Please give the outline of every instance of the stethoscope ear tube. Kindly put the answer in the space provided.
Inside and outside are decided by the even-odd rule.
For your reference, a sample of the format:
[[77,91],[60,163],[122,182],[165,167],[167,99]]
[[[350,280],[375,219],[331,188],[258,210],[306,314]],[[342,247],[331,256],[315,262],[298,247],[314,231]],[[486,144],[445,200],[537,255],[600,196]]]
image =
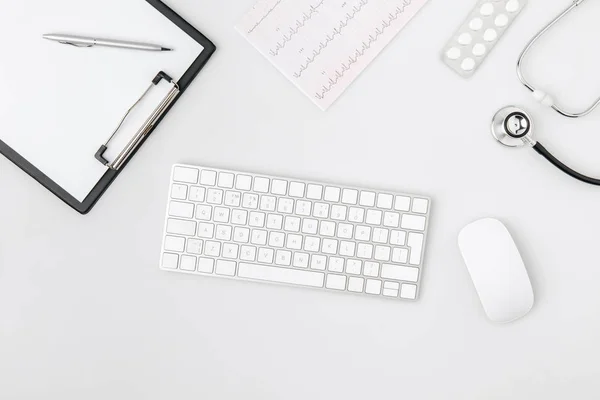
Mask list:
[[533,147],[534,151],[535,150],[552,164],[568,175],[580,181],[593,185],[600,186],[600,179],[591,178],[576,171],[567,166],[550,153],[541,143],[537,142]]

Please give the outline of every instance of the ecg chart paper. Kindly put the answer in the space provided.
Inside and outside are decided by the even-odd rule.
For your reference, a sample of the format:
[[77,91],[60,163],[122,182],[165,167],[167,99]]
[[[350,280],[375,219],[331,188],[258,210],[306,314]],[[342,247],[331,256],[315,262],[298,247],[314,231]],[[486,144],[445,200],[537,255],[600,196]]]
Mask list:
[[235,28],[319,107],[324,111],[332,104],[384,48],[420,10],[428,0],[260,0],[242,19]]

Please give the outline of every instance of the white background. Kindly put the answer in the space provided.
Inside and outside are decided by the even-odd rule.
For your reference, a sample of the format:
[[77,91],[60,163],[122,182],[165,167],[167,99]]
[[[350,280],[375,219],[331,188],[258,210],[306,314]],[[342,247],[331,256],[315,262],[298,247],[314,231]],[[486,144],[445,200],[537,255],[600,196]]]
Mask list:
[[[172,0],[170,4],[218,45],[218,53],[89,216],[79,216],[3,158],[0,167],[0,399],[379,399],[596,399],[600,394],[600,311],[600,252],[600,189],[580,183],[560,173],[530,149],[512,150],[501,147],[490,138],[488,124],[498,108],[510,103],[524,104],[533,112],[542,142],[575,167],[599,176],[600,110],[583,121],[570,121],[536,105],[516,79],[514,67],[519,52],[533,33],[568,4],[568,0],[533,0],[474,77],[466,82],[439,61],[440,50],[473,6],[473,1],[446,2],[433,0],[328,112],[321,112],[234,31],[233,26],[254,0]],[[170,168],[175,161],[431,195],[434,203],[421,298],[418,303],[403,303],[283,287],[181,275],[159,271],[158,264]],[[456,245],[457,232],[468,223],[483,216],[497,216],[509,227],[522,251],[536,294],[536,306],[526,318],[507,326],[493,326],[486,319]],[[576,105],[600,93],[597,19],[599,2],[577,15],[591,24],[587,26],[573,20],[556,29],[559,39],[545,46],[551,60],[539,66],[540,54],[530,66],[537,82],[549,77],[565,102]]]

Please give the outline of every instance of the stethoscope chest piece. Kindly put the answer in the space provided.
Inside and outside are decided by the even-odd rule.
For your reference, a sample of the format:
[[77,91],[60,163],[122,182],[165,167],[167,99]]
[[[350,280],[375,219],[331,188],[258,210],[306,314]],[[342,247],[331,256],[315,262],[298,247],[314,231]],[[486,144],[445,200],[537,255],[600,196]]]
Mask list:
[[492,136],[500,143],[509,147],[521,147],[527,145],[536,145],[533,136],[533,125],[532,118],[522,109],[512,106],[508,106],[497,112],[492,121]]

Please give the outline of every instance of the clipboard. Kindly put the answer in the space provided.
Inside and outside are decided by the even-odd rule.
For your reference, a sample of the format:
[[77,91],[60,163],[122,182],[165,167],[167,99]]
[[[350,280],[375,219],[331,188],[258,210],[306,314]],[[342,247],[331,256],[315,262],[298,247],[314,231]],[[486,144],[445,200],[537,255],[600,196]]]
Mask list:
[[[148,91],[154,86],[161,84],[170,84],[169,91],[145,122],[112,162],[104,158],[104,153],[110,145],[110,140],[100,147],[95,155],[92,151],[89,155],[95,162],[104,164],[107,170],[82,201],[78,199],[66,190],[6,143],[0,139],[0,153],[72,208],[81,214],[89,213],[102,196],[140,149],[158,125],[196,77],[216,50],[215,45],[207,38],[160,0],[128,0],[146,2],[148,7],[152,7],[175,25],[188,36],[201,46],[202,50],[182,76],[176,81],[163,71],[156,71],[156,75],[150,84]],[[118,128],[112,135],[118,134]],[[144,98],[145,92],[138,102]]]

